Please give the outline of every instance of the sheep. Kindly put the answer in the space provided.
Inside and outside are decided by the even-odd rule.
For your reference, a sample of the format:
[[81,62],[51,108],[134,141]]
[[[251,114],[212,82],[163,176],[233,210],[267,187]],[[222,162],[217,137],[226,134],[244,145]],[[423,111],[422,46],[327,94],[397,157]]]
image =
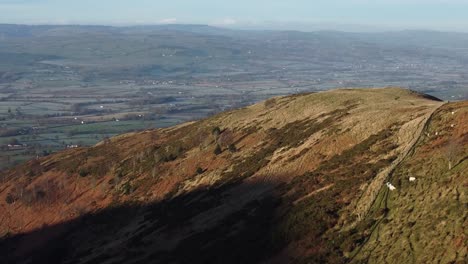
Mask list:
[[414,177],[409,177],[409,181],[412,182],[413,182],[417,179]]
[[390,190],[391,191],[396,190],[396,187],[394,186],[389,182],[387,182],[386,185]]

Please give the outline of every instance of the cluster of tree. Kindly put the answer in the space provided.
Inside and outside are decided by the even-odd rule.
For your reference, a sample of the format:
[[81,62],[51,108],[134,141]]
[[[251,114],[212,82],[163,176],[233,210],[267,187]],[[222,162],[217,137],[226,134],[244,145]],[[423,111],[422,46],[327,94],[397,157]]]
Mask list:
[[26,135],[30,134],[32,129],[30,128],[0,128],[0,137],[8,137],[22,135]]
[[154,97],[144,98],[140,98],[133,100],[132,100],[127,103],[131,106],[139,106],[157,104],[164,104],[171,103],[176,101],[176,98],[171,96],[167,96],[165,97]]
[[104,112],[112,112],[112,110],[110,109],[101,110],[99,109],[94,109],[86,108],[87,105],[91,105],[95,103],[76,103],[71,105],[70,110],[73,114],[85,115],[86,114],[100,114]]

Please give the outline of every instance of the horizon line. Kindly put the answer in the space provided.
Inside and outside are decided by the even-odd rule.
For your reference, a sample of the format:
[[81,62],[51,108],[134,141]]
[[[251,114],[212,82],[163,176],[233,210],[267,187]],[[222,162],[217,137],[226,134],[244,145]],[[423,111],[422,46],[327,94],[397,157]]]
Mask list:
[[[141,27],[162,26],[190,26],[209,27],[224,30],[251,31],[266,31],[289,32],[301,32],[305,33],[316,32],[333,32],[356,33],[375,33],[398,32],[412,31],[427,32],[454,33],[467,34],[468,31],[466,31],[443,29],[417,28],[404,27],[398,28],[384,28],[388,26],[383,26],[378,30],[379,26],[364,25],[358,24],[321,23],[312,23],[308,26],[315,27],[324,27],[315,29],[308,30],[288,28],[269,27],[268,25],[261,26],[237,25],[222,25],[203,23],[140,23],[79,23],[20,23],[0,22],[1,26],[9,25],[10,26],[28,26],[32,27],[37,26],[57,26],[98,27],[121,28]],[[346,29],[329,28],[325,25],[337,27],[363,27],[368,29],[358,30],[344,30]],[[368,28],[373,27],[375,29],[369,30]]]

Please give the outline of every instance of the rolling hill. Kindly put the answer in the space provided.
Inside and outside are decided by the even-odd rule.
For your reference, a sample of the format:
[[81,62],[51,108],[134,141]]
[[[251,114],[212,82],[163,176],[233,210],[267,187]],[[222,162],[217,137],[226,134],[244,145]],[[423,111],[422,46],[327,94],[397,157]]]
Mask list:
[[324,92],[278,97],[244,108],[219,114],[206,119],[168,128],[121,135],[87,148],[72,149],[28,162],[2,174],[0,189],[0,254],[9,263],[363,263],[462,263],[467,257],[467,237],[468,101],[445,103],[433,97],[400,88],[379,89],[343,89]]

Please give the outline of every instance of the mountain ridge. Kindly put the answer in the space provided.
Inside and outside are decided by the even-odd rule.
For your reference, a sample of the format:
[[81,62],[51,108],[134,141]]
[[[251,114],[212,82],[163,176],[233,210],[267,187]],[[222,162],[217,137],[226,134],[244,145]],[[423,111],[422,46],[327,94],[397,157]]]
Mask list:
[[[8,172],[0,187],[0,205],[11,214],[0,221],[0,232],[4,238],[0,252],[19,262],[47,256],[56,257],[58,262],[81,263],[104,262],[210,263],[305,262],[327,262],[394,261],[396,256],[382,253],[383,242],[376,242],[376,229],[394,242],[393,230],[387,230],[386,226],[398,226],[406,233],[408,222],[396,220],[399,213],[397,195],[409,200],[418,191],[410,188],[404,179],[409,173],[425,175],[432,181],[432,172],[467,183],[461,172],[466,168],[467,138],[466,134],[467,102],[444,103],[414,92],[398,88],[379,89],[343,89],[317,93],[279,97],[244,108],[223,113],[206,119],[169,128],[124,135],[112,138],[93,147],[70,150],[33,161]],[[445,189],[459,192],[456,200],[445,201],[448,205],[458,204],[461,210],[453,209],[447,214],[455,229],[448,231],[452,240],[460,241],[466,221],[466,189],[454,186],[450,180]],[[456,142],[453,157],[448,158],[452,168],[446,169],[447,160],[441,152]],[[423,199],[413,212],[434,217],[425,210],[431,204]],[[466,250],[451,256],[436,255],[437,259],[456,261],[466,256]],[[412,257],[417,263],[426,259],[414,250],[411,257],[403,254],[398,259],[404,262]],[[433,169],[428,173],[413,164],[418,158]],[[49,248],[31,244],[32,238],[54,245]],[[384,184],[388,180],[398,189],[391,193]],[[437,162],[425,161],[428,152]],[[424,243],[420,242],[422,250],[433,247]],[[435,236],[445,237],[442,227]],[[434,183],[420,188],[437,188]],[[406,252],[400,241],[397,248]],[[439,246],[447,250],[446,243]]]

